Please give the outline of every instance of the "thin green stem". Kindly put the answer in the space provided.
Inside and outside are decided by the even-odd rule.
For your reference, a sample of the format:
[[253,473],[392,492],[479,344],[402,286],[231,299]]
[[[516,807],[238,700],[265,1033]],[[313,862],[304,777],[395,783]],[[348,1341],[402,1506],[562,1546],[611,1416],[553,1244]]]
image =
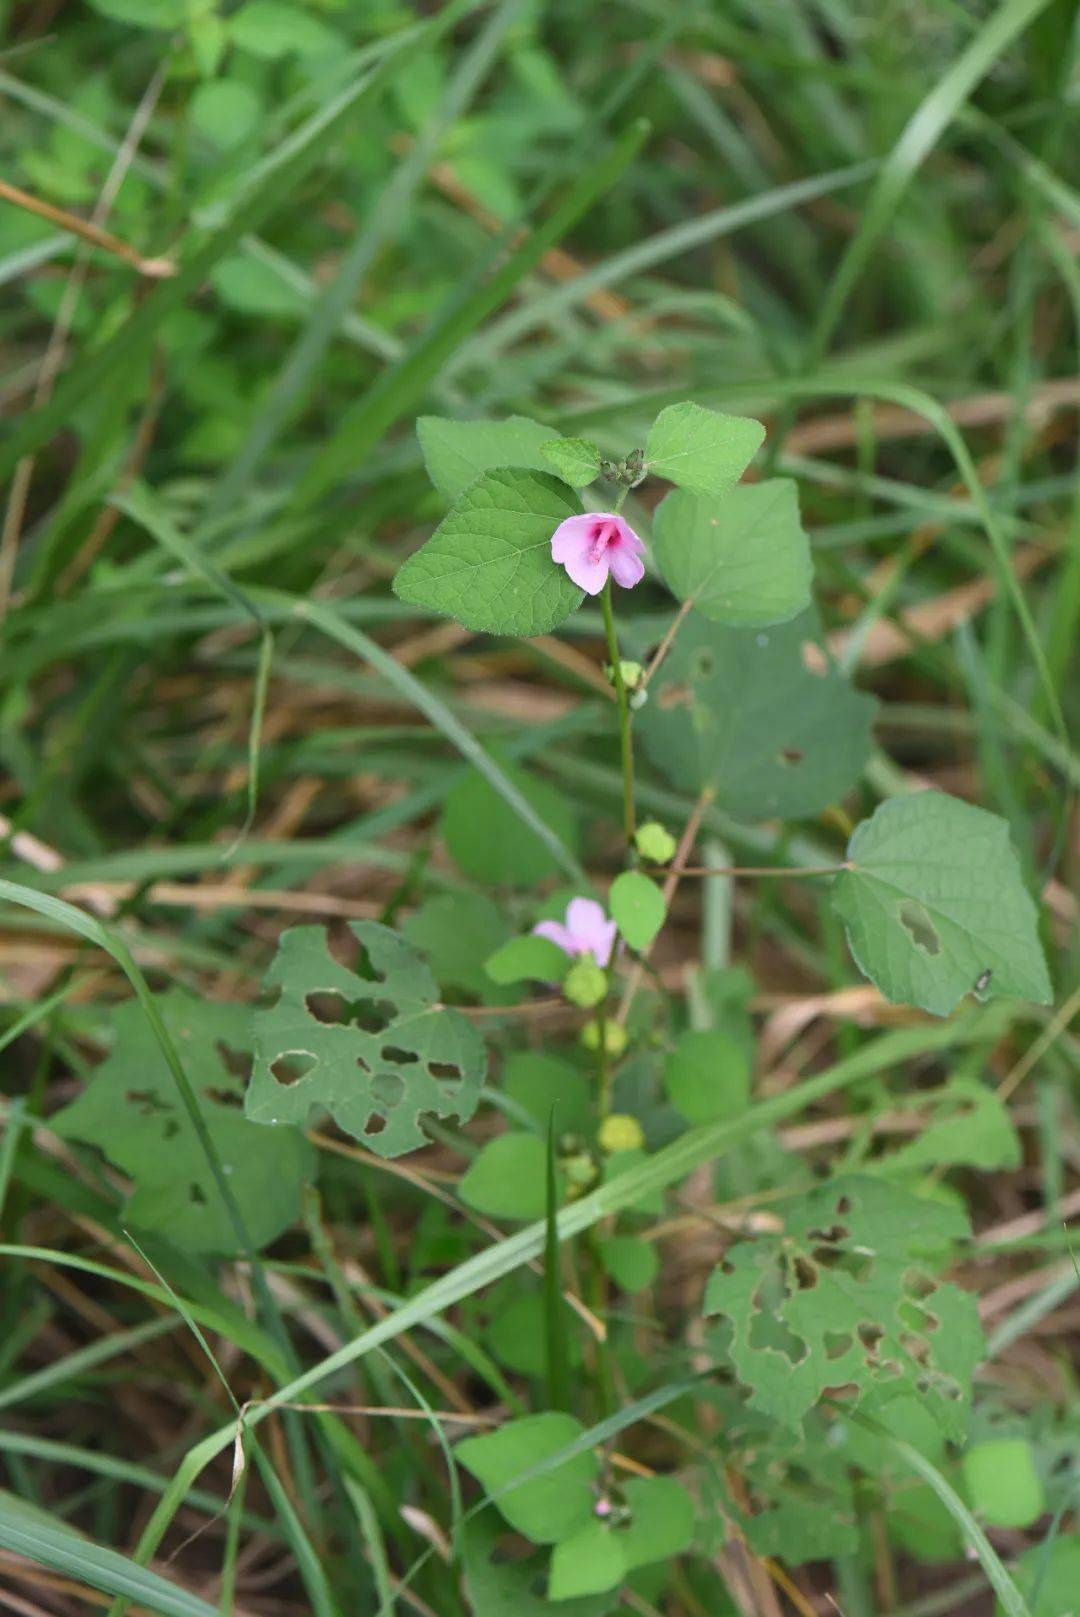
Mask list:
[[623,675],[612,602],[612,586],[610,575],[605,584],[601,599],[607,644],[618,708],[624,807],[624,830],[628,845],[633,843],[636,827],[634,794],[633,750],[631,728],[631,715],[627,691]]

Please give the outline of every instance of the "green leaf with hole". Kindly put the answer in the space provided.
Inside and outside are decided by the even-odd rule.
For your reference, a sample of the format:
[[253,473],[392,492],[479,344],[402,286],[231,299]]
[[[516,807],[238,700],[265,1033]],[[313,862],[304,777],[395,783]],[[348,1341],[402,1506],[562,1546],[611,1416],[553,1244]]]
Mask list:
[[697,494],[715,497],[727,494],[742,475],[764,440],[766,429],[756,420],[726,415],[687,402],[669,406],[660,412],[650,430],[645,449],[645,459],[649,471]]
[[601,459],[598,447],[588,440],[578,438],[546,440],[541,447],[542,457],[562,479],[574,487],[581,488],[588,486],[599,476]]
[[545,1209],[546,1151],[544,1140],[536,1133],[509,1132],[489,1141],[480,1149],[458,1186],[458,1193],[468,1205],[489,1216],[530,1220],[542,1217]]
[[[600,1469],[596,1454],[589,1449],[542,1470],[543,1465],[582,1436],[584,1429],[577,1419],[562,1412],[549,1412],[511,1420],[494,1433],[464,1440],[455,1448],[455,1457],[481,1484],[509,1525],[536,1544],[554,1543],[577,1532],[592,1519],[593,1485]],[[539,1474],[514,1486],[515,1480],[536,1468]]]
[[955,1207],[917,1197],[897,1185],[871,1177],[845,1175],[785,1205],[783,1234],[735,1244],[707,1283],[704,1307],[706,1315],[724,1315],[731,1325],[731,1360],[738,1379],[749,1391],[749,1406],[789,1426],[796,1426],[829,1388],[851,1385],[859,1396],[872,1392],[909,1393],[918,1397],[952,1439],[964,1436],[972,1373],[983,1353],[983,1341],[974,1297],[934,1278],[924,1254],[967,1234],[967,1221]]
[[427,472],[435,488],[452,502],[484,473],[500,469],[517,468],[549,473],[558,467],[546,452],[563,441],[553,436],[552,429],[520,415],[496,420],[480,419],[463,421],[426,415],[417,421],[417,432]]
[[562,521],[579,512],[578,501],[555,477],[527,471],[500,470],[485,473],[465,490],[427,543],[403,564],[393,580],[394,591],[403,601],[455,619],[469,630],[527,638],[547,633],[563,622],[580,604],[583,593],[551,558],[551,536]]
[[634,719],[645,751],[676,785],[695,794],[708,785],[715,789],[717,806],[743,820],[813,816],[842,797],[856,781],[869,758],[874,700],[853,688],[823,650],[818,614],[813,608],[786,624],[752,630],[731,628],[710,622],[695,610],[689,613],[650,687],[650,700]]
[[696,1124],[737,1116],[749,1106],[752,1060],[745,1043],[722,1031],[692,1030],[682,1034],[664,1064],[664,1085],[668,1098],[689,1122]]
[[784,478],[735,487],[720,500],[704,498],[678,490],[668,493],[656,512],[653,539],[654,556],[667,585],[680,601],[692,601],[703,617],[735,627],[761,626],[787,621],[809,606],[812,571],[808,540],[801,524],[796,483]]
[[[145,1013],[136,1002],[126,1002],[112,1012],[113,1047],[81,1096],[53,1116],[49,1125],[61,1136],[96,1146],[135,1183],[122,1217],[135,1228],[157,1232],[189,1250],[230,1254],[237,1250],[236,1236],[211,1171]],[[297,1130],[283,1128],[269,1136],[243,1117],[243,1097],[252,1048],[251,1016],[244,1006],[198,999],[177,988],[157,997],[157,1007],[182,1060],[252,1239],[259,1249],[274,1239],[299,1216],[302,1189],[314,1172],[313,1150]]]
[[832,905],[845,924],[849,945],[857,964],[891,1002],[918,1006],[936,1015],[948,1015],[969,992],[981,998],[1014,997],[1048,1004],[1053,992],[1039,938],[1037,909],[1025,886],[1006,820],[940,792],[926,791],[888,800],[857,828],[847,848],[850,866],[834,883]]
[[[471,770],[451,789],[446,798],[439,827],[450,853],[460,870],[474,882],[526,888],[560,872],[560,867],[549,848],[478,770]],[[542,821],[554,832],[564,847],[576,853],[581,840],[575,811],[557,788],[497,754],[502,772]]]
[[1031,1443],[1020,1437],[993,1439],[973,1445],[963,1456],[962,1473],[966,1495],[973,1512],[991,1527],[1021,1529],[1031,1526],[1046,1510],[1046,1496]]
[[616,878],[609,891],[609,909],[621,935],[631,948],[640,951],[648,948],[662,927],[666,911],[665,902],[661,888],[648,877],[637,871],[626,871]]
[[248,1117],[261,1124],[306,1123],[312,1111],[326,1110],[340,1127],[378,1155],[390,1157],[429,1143],[420,1123],[424,1114],[467,1121],[475,1111],[486,1072],[486,1052],[480,1036],[459,1012],[439,1006],[437,986],[428,969],[409,946],[389,928],[367,921],[347,923],[356,960],[345,966],[329,952],[326,933],[316,925],[284,931],[265,981],[266,990],[279,992],[275,1003],[255,1009],[255,1063],[246,1103]]

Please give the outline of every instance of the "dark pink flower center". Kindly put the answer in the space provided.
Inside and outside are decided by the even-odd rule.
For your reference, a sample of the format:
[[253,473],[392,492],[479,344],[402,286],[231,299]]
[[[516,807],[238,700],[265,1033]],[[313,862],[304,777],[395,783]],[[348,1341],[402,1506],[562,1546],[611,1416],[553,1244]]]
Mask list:
[[598,563],[609,548],[620,543],[620,526],[613,518],[605,517],[597,521],[591,529],[588,556],[590,562]]

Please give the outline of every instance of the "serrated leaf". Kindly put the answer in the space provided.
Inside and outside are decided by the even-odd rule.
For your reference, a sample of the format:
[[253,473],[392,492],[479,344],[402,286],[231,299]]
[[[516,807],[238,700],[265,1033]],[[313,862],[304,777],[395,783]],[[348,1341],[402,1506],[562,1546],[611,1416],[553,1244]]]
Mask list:
[[427,472],[435,488],[452,502],[483,473],[499,469],[519,468],[551,473],[553,463],[543,451],[561,441],[553,436],[552,429],[525,417],[515,416],[497,420],[482,419],[466,421],[430,416],[418,418],[417,432]]
[[395,593],[404,601],[453,618],[474,631],[522,637],[538,636],[556,628],[580,605],[583,593],[551,558],[552,533],[567,517],[579,514],[577,502],[566,487],[552,476],[524,471],[500,470],[485,473],[466,489],[427,543],[403,564],[392,583]]
[[640,951],[648,948],[663,925],[666,909],[662,891],[657,884],[638,871],[626,871],[616,878],[609,891],[609,909],[621,935],[631,948]]
[[538,936],[526,935],[510,940],[493,953],[485,963],[485,969],[494,984],[507,985],[522,981],[561,982],[568,972],[571,962],[570,957],[551,940]]
[[546,1153],[544,1140],[536,1133],[509,1132],[489,1141],[481,1148],[458,1185],[458,1194],[468,1205],[489,1216],[530,1220],[542,1217],[545,1209]]
[[708,1030],[692,1030],[683,1034],[665,1062],[664,1085],[669,1100],[689,1122],[699,1124],[739,1115],[749,1104],[752,1061],[745,1043],[724,1032]]
[[669,406],[660,412],[650,430],[646,444],[645,457],[649,472],[665,478],[695,493],[713,497],[726,494],[740,478],[764,440],[765,428],[753,419],[724,415],[687,402]]
[[654,521],[653,551],[666,584],[681,601],[692,601],[699,612],[708,619],[736,627],[762,626],[787,621],[809,605],[812,568],[808,541],[801,524],[796,484],[786,478],[735,487],[720,502],[673,490],[660,504]]
[[[548,847],[478,770],[471,770],[447,793],[439,828],[460,871],[477,882],[527,888],[559,872],[559,865]],[[576,852],[580,841],[576,815],[564,796],[556,787],[499,756],[499,763],[505,776],[546,825],[555,833],[566,849]]]
[[256,1063],[246,1099],[247,1116],[258,1123],[306,1122],[313,1108],[326,1109],[341,1128],[380,1156],[393,1156],[428,1143],[419,1121],[426,1113],[467,1121],[475,1111],[486,1070],[486,1053],[480,1036],[458,1011],[439,1007],[437,987],[428,969],[404,941],[386,926],[364,921],[347,923],[360,951],[355,969],[343,965],[329,953],[324,929],[307,925],[283,932],[265,987],[281,991],[275,1004],[254,1011]]
[[557,474],[573,487],[582,488],[588,486],[599,476],[601,459],[598,447],[590,441],[579,438],[556,438],[545,441],[541,447],[541,454],[544,461],[554,468]]
[[[188,1117],[145,1013],[133,1002],[120,1005],[111,1013],[115,1044],[80,1097],[54,1115],[49,1124],[61,1136],[98,1146],[115,1166],[132,1178],[135,1187],[123,1215],[136,1228],[157,1231],[188,1250],[229,1254],[237,1250],[236,1236],[202,1148]],[[180,1055],[254,1244],[260,1249],[288,1227],[299,1214],[301,1190],[314,1171],[314,1155],[307,1141],[294,1129],[266,1132],[244,1118],[241,1105],[252,1042],[250,1016],[244,1006],[197,999],[176,988],[157,997],[157,1007]]]
[[581,1437],[584,1429],[579,1421],[566,1413],[548,1412],[512,1420],[493,1433],[463,1440],[455,1449],[455,1458],[480,1482],[505,1520],[532,1542],[540,1544],[554,1543],[577,1532],[592,1519],[593,1484],[600,1467],[594,1451],[585,1450],[514,1487],[513,1482]]
[[735,1244],[707,1283],[704,1312],[725,1315],[732,1327],[731,1359],[738,1378],[750,1390],[749,1407],[795,1427],[829,1388],[851,1385],[860,1396],[872,1391],[918,1395],[950,1436],[962,1436],[971,1375],[984,1347],[973,1297],[931,1277],[922,1258],[926,1249],[967,1234],[966,1220],[956,1209],[915,1196],[890,1182],[869,1177],[844,1176],[811,1191],[785,1210],[785,1235]]
[[874,700],[851,686],[821,648],[819,616],[814,608],[789,623],[758,630],[734,629],[711,623],[695,611],[689,613],[651,686],[649,703],[635,716],[635,726],[650,757],[681,788],[697,793],[706,785],[714,787],[717,806],[742,819],[799,818],[815,814],[842,797],[859,776],[869,756]]
[[1025,886],[1005,820],[945,794],[929,791],[887,800],[857,828],[848,846],[849,865],[833,885],[832,904],[846,926],[849,945],[857,964],[891,1002],[916,1005],[936,1015],[948,1015],[968,992],[983,997],[1018,997],[1048,1004],[1053,994],[1037,931],[1037,910]]

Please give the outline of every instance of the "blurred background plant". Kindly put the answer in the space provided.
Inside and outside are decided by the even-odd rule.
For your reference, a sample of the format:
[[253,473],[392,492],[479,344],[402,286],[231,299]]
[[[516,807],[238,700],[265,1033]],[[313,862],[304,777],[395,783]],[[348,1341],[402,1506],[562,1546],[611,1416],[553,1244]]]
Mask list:
[[[0,806],[6,903],[0,947],[2,1269],[0,1610],[69,1613],[112,1599],[157,1611],[526,1613],[548,1604],[533,1561],[495,1553],[505,1522],[467,1511],[493,1482],[490,1457],[454,1462],[447,1440],[531,1413],[563,1421],[551,1378],[553,1320],[571,1379],[597,1386],[598,1501],[633,1516],[635,1486],[677,1477],[696,1514],[690,1550],[670,1496],[608,1591],[554,1603],[570,1613],[992,1612],[1064,1617],[1079,1585],[1075,1265],[1067,1225],[1080,1207],[1075,787],[1080,538],[1077,465],[1080,190],[1075,0],[508,0],[423,6],[391,0],[6,0],[0,72],[3,530],[0,536]],[[854,790],[764,822],[737,798],[698,805],[702,865],[836,865],[856,819],[931,783],[1004,816],[1042,913],[1058,1009],[1014,1005],[939,1025],[889,1006],[854,970],[821,884],[708,877],[678,883],[654,966],[674,1022],[620,1070],[615,1101],[653,1155],[689,1124],[746,1128],[740,1151],[668,1176],[619,1228],[599,1227],[610,1295],[582,1299],[577,1257],[564,1270],[573,1324],[533,1270],[543,1246],[504,1230],[545,1212],[550,1098],[566,1126],[558,1189],[594,1184],[582,1051],[552,1059],[583,1018],[492,982],[483,961],[532,921],[539,892],[561,913],[568,870],[475,765],[477,739],[579,868],[606,879],[619,868],[621,785],[599,612],[579,612],[562,636],[507,643],[420,616],[388,584],[442,514],[413,430],[416,416],[527,416],[625,459],[662,406],[683,398],[767,422],[764,468],[796,480],[813,554],[822,639],[838,665],[834,736],[865,723],[852,682],[882,703]],[[733,1243],[782,1230],[785,1198],[855,1167],[930,1199],[937,1269],[953,1264],[988,1336],[962,1452],[904,1404],[857,1422],[816,1407],[795,1443],[724,1381],[693,1379],[732,1345],[700,1312],[704,1282]],[[422,1154],[389,1164],[327,1125],[307,1139],[242,1117],[250,1013],[282,929],[297,922],[394,924],[494,1052],[476,1124],[431,1123]],[[132,982],[187,1060],[261,1263],[238,1242]],[[260,1412],[242,1487],[229,1493],[236,1409],[305,1373],[341,1415]],[[639,775],[639,807],[678,832],[695,806],[659,739]],[[802,1115],[767,1108],[848,1061],[859,1081]],[[654,577],[639,592],[641,655],[670,601]],[[542,1468],[581,1428],[549,1427],[517,1457]],[[1022,587],[1050,678],[1041,682],[1006,579]],[[703,1093],[699,1037],[721,1088]]]

